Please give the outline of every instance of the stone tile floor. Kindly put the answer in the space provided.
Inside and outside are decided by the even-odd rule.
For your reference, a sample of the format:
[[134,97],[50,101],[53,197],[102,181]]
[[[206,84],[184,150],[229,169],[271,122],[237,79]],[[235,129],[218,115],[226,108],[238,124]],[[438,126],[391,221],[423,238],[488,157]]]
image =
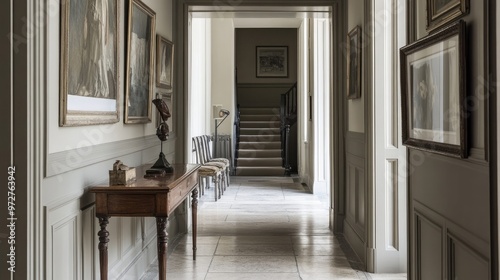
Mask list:
[[[333,235],[329,228],[328,198],[312,195],[307,186],[294,182],[294,178],[270,177],[232,177],[230,186],[219,201],[214,201],[213,191],[206,191],[199,204],[197,254],[197,261],[192,260],[191,235],[185,235],[168,258],[167,279],[184,280],[254,280],[283,280],[378,279],[405,280],[407,274],[369,274],[359,269],[361,265],[341,235]],[[157,265],[153,264],[140,280],[152,280],[159,279]]]

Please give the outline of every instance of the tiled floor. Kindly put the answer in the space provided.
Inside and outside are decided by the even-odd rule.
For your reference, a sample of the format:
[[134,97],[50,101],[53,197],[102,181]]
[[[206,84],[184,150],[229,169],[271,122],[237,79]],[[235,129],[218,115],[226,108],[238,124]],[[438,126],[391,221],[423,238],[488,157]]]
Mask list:
[[[213,191],[209,191],[200,199],[198,223],[197,261],[192,261],[192,246],[190,234],[181,240],[168,260],[167,279],[214,280],[236,279],[241,280],[274,280],[371,279],[405,280],[406,276],[402,274],[390,275],[373,275],[354,269],[360,266],[341,236],[335,237],[329,229],[328,198],[312,195],[308,189],[291,178],[283,178],[233,177],[229,188],[219,201],[214,202]],[[157,280],[157,266],[153,265],[149,271],[143,276],[142,280]]]

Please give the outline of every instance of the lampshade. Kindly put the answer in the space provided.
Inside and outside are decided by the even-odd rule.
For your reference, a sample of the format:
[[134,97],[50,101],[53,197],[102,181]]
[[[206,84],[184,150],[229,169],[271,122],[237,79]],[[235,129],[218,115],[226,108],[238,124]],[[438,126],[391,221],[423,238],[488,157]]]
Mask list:
[[221,117],[221,118],[229,115],[230,113],[230,111],[226,109],[220,109],[219,112],[219,117]]

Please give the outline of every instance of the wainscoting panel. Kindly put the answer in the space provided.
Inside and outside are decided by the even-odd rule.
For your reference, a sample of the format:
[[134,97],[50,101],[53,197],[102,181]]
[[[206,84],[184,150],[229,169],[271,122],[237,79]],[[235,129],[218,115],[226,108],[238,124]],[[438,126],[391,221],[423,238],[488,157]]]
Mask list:
[[47,270],[47,279],[70,279],[81,280],[81,245],[80,241],[81,223],[81,217],[79,209],[79,205],[77,200],[68,200],[70,201],[56,205],[52,205],[45,207],[45,212],[47,223],[47,248],[46,252]]
[[484,240],[476,236],[469,231],[450,221],[443,216],[432,210],[420,202],[414,202],[413,230],[414,250],[412,259],[413,263],[415,279],[421,280],[432,279],[489,279],[489,263],[488,259],[489,249],[489,244]]
[[416,241],[417,253],[417,265],[415,266],[417,269],[417,280],[434,279],[444,279],[443,268],[443,257],[444,259],[443,250],[443,238],[444,230],[440,225],[432,221],[421,214],[415,214],[415,235],[417,236]]
[[448,239],[450,258],[450,275],[449,279],[488,279],[489,275],[489,266],[488,259],[481,255],[474,249],[470,247],[460,240],[459,239],[449,235]]
[[386,177],[385,175],[386,188],[385,195],[386,193],[385,206],[387,210],[385,219],[386,221],[385,235],[386,237],[386,247],[395,250],[399,250],[399,203],[398,174],[398,159],[391,159],[386,161]]
[[346,147],[346,216],[344,223],[344,234],[347,240],[362,262],[366,262],[366,200],[365,167],[365,156],[364,133],[359,133],[347,132]]
[[88,207],[82,211],[82,245],[83,243],[82,251],[83,259],[82,280],[89,280],[98,279],[97,266],[98,268],[98,241],[97,234],[95,234],[98,230],[98,223],[95,217],[95,207]]

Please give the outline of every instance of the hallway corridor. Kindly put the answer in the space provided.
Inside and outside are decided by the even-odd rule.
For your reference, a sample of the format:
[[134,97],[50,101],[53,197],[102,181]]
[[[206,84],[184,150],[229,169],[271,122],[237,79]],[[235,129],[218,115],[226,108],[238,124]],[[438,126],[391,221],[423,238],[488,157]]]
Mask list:
[[[312,195],[307,187],[295,182],[293,178],[267,177],[233,177],[230,186],[220,200],[215,203],[212,188],[200,199],[198,219],[198,242],[197,261],[192,260],[191,235],[184,236],[168,259],[167,272],[167,279],[223,280],[227,279],[242,280],[280,280],[381,279],[401,280],[406,279],[406,275],[373,275],[354,269],[360,265],[340,237],[332,235],[328,223],[328,198]],[[153,265],[141,280],[157,280],[157,266]]]

